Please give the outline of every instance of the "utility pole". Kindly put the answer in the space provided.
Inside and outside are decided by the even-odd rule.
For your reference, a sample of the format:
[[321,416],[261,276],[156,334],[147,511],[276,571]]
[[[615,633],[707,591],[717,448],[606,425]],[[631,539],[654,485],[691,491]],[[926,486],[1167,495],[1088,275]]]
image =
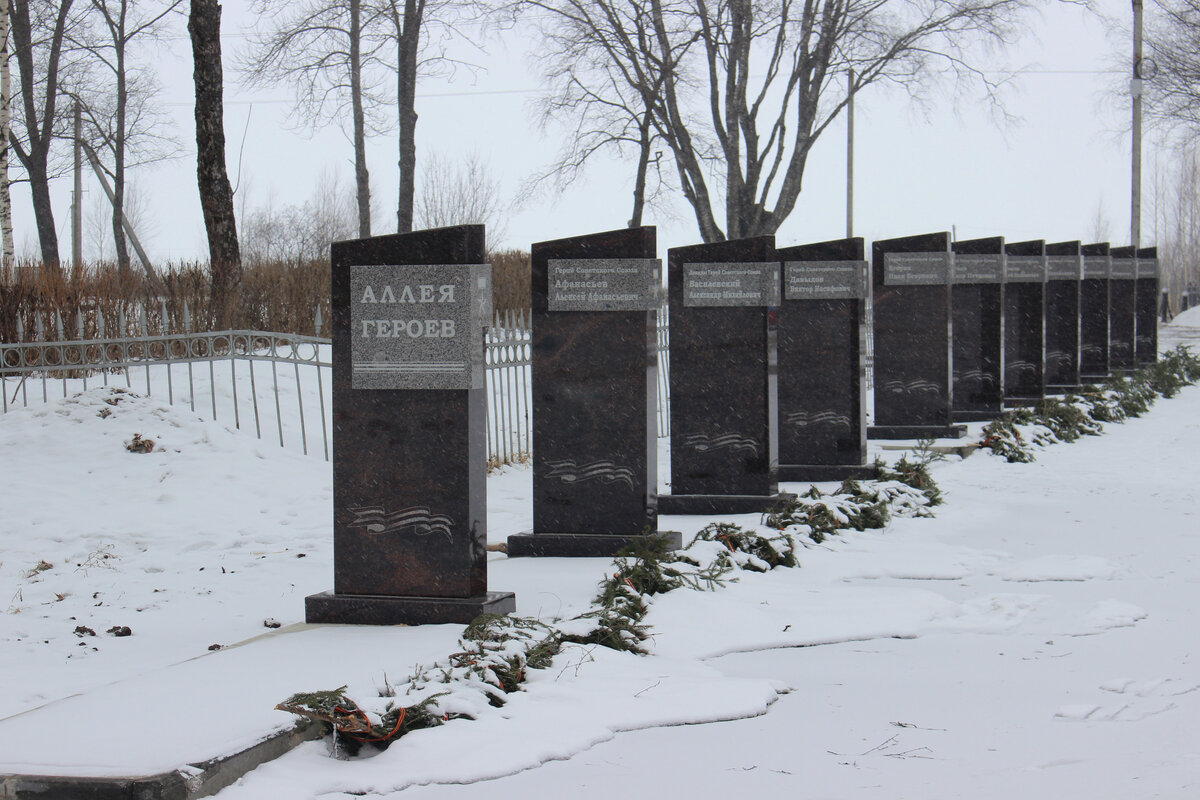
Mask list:
[[1131,186],[1131,245],[1135,248],[1140,247],[1141,218],[1142,146],[1142,103],[1143,85],[1142,52],[1143,26],[1143,0],[1132,0],[1134,20],[1133,31],[1133,53],[1131,87],[1132,109],[1132,128],[1131,145],[1132,153]]
[[854,145],[854,103],[855,87],[854,83],[855,73],[851,68],[848,73],[848,96],[847,113],[848,117],[847,134],[846,222],[846,238],[853,238],[853,167]]
[[79,101],[74,100],[74,147],[73,160],[74,178],[72,202],[72,261],[74,270],[80,270],[83,264],[82,251],[82,209],[81,205],[82,195],[82,119]]

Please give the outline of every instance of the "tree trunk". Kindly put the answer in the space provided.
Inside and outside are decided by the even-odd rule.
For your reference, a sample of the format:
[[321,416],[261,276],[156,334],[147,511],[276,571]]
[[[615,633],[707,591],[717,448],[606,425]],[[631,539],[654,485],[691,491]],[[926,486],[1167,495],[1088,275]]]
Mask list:
[[9,173],[9,161],[11,118],[11,88],[9,34],[10,4],[9,0],[0,0],[0,268],[7,268],[13,263],[15,255]]
[[641,227],[645,200],[645,189],[650,158],[651,140],[650,128],[651,124],[651,110],[647,106],[639,126],[639,153],[634,191],[633,211],[628,224],[630,228]]
[[219,329],[231,327],[238,286],[241,281],[241,265],[232,192],[225,164],[225,137],[223,127],[223,77],[220,40],[220,23],[221,7],[217,0],[191,0],[188,28],[193,45],[198,186],[208,239],[212,280],[212,315]]
[[365,117],[363,105],[361,75],[361,0],[349,0],[350,18],[350,76],[353,117],[353,136],[355,159],[355,175],[360,239],[371,237],[371,219],[369,174],[367,166],[365,138]]
[[123,3],[121,10],[121,30],[114,40],[116,52],[116,134],[113,150],[114,154],[112,228],[119,276],[126,280],[131,275],[130,259],[124,227],[125,169],[125,138],[127,106],[127,90],[125,64],[124,20],[125,8]]
[[397,210],[397,231],[403,233],[412,231],[414,212],[416,152],[415,143],[415,131],[417,120],[415,109],[415,96],[419,43],[425,0],[404,0],[403,19],[394,17],[398,46],[397,73],[399,140],[399,192]]

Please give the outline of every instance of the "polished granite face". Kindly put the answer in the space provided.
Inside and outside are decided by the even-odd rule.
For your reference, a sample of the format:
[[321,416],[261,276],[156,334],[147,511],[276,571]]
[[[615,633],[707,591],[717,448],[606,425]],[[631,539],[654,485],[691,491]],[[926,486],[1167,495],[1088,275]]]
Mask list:
[[[486,259],[483,226],[464,226],[335,243],[332,247],[334,545],[335,595],[446,598],[481,596],[486,593],[486,448],[484,392],[481,388],[421,390],[354,389],[351,366],[351,277],[354,266],[400,264],[423,265],[479,264]],[[476,346],[482,348],[482,336],[475,336]]]
[[670,304],[671,495],[712,495],[771,496],[777,491],[778,441],[774,418],[775,406],[774,311],[762,306],[686,306],[684,302],[684,265],[690,263],[775,263],[774,237],[769,236],[671,249],[668,255],[668,277]]
[[1116,247],[1111,249],[1112,263],[1109,284],[1109,353],[1110,369],[1127,371],[1137,368],[1135,351],[1137,272],[1136,249],[1132,247]]
[[1004,241],[1002,237],[994,237],[953,242],[955,282],[952,290],[953,324],[953,409],[957,419],[990,419],[1002,414],[1004,392],[1003,299]]
[[1077,388],[1080,383],[1080,319],[1079,315],[1080,287],[1082,273],[1081,244],[1078,240],[1047,244],[1048,278],[1045,289],[1045,380],[1048,390]]
[[1140,366],[1156,363],[1157,359],[1158,343],[1157,330],[1159,318],[1160,288],[1158,273],[1158,259],[1156,247],[1138,249],[1137,256],[1136,322],[1135,327],[1136,353],[1136,363]]
[[[951,352],[951,287],[947,281],[950,262],[950,236],[947,232],[875,241],[873,248],[873,288],[875,423],[877,427],[948,427],[952,423]],[[917,278],[910,276],[923,264],[928,265]],[[941,284],[932,282],[938,273],[943,276]],[[901,265],[909,272],[898,272]]]
[[[656,321],[659,293],[646,294],[646,261],[655,259],[656,229],[644,226],[533,244],[531,251],[532,292],[533,480],[533,534],[636,535],[657,531],[656,488],[657,474],[656,419],[657,340]],[[550,278],[596,282],[615,273],[599,272],[623,264],[642,264],[640,273],[628,272],[627,293],[641,290],[650,310],[549,310],[554,288]],[[563,273],[563,264],[576,267],[572,273]]]
[[864,397],[865,359],[864,303],[870,274],[861,237],[778,249],[777,256],[784,264],[784,299],[779,311],[778,329],[779,395],[779,453],[781,476],[787,480],[788,465],[863,465],[867,459]]
[[1044,396],[1044,360],[1045,354],[1044,329],[1046,274],[1043,240],[1005,244],[1007,263],[1004,296],[1005,398],[1015,400],[1037,400]]
[[1080,284],[1080,376],[1085,383],[1103,381],[1110,373],[1110,346],[1109,306],[1111,257],[1109,243],[1083,245],[1082,251],[1084,258],[1084,278]]

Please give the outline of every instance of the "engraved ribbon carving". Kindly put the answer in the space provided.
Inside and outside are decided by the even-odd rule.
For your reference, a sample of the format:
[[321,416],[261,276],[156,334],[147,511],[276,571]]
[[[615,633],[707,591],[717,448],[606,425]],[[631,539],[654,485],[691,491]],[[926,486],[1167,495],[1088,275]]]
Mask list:
[[614,462],[605,460],[590,462],[581,465],[571,458],[545,462],[550,469],[549,478],[556,478],[566,483],[584,483],[592,481],[598,481],[604,484],[621,483],[627,485],[631,490],[635,489],[634,474],[631,468],[618,466]]
[[445,515],[431,513],[428,507],[411,507],[388,513],[382,506],[349,507],[355,518],[347,527],[363,529],[367,534],[380,535],[407,531],[419,536],[438,534],[445,536],[448,541],[452,540],[451,518]]
[[882,387],[885,392],[896,394],[923,394],[935,396],[941,396],[941,391],[940,386],[934,382],[918,379],[906,383],[900,380],[894,380],[886,382]]
[[825,426],[850,429],[851,425],[851,420],[849,416],[830,410],[815,412],[797,411],[788,414],[785,419],[786,423],[794,427],[801,428],[812,426]]
[[724,434],[712,437],[704,433],[694,433],[683,436],[683,445],[700,452],[715,451],[728,449],[737,452],[746,452],[752,455],[759,455],[759,444],[755,439],[734,434]]

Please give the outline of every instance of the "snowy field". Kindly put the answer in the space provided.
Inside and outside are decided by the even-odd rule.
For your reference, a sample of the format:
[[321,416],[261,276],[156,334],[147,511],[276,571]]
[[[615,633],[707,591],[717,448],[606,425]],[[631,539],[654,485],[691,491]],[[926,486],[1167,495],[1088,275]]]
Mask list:
[[[541,795],[715,798],[748,791],[766,798],[1194,798],[1200,796],[1200,632],[1193,612],[1200,580],[1200,388],[1191,387],[1103,435],[1044,450],[1032,464],[1009,464],[986,453],[934,465],[946,499],[933,519],[897,519],[884,531],[842,534],[802,552],[802,569],[748,575],[716,592],[677,591],[653,599],[651,655],[642,657],[589,647],[569,646],[502,708],[407,736],[371,759],[336,760],[325,742],[312,742],[246,776],[219,798],[519,798]],[[108,387],[0,416],[4,548],[0,549],[0,773],[179,766],[175,753],[292,722],[270,706],[295,692],[339,687],[362,698],[455,651],[461,625],[382,629],[303,625],[303,596],[332,587],[330,464],[175,406]],[[513,559],[492,553],[490,587],[517,592],[518,614],[552,620],[585,611],[609,559]],[[511,467],[489,479],[489,538],[495,543],[530,527],[530,471]],[[155,729],[132,729],[120,713],[105,713],[99,699],[148,703],[156,691]],[[1163,346],[1200,341],[1200,308],[1162,328]],[[693,534],[711,519],[664,516],[660,527]],[[39,735],[51,723],[96,730],[91,739]],[[126,450],[135,435],[155,441],[149,454]],[[757,515],[723,518],[750,528]]]

